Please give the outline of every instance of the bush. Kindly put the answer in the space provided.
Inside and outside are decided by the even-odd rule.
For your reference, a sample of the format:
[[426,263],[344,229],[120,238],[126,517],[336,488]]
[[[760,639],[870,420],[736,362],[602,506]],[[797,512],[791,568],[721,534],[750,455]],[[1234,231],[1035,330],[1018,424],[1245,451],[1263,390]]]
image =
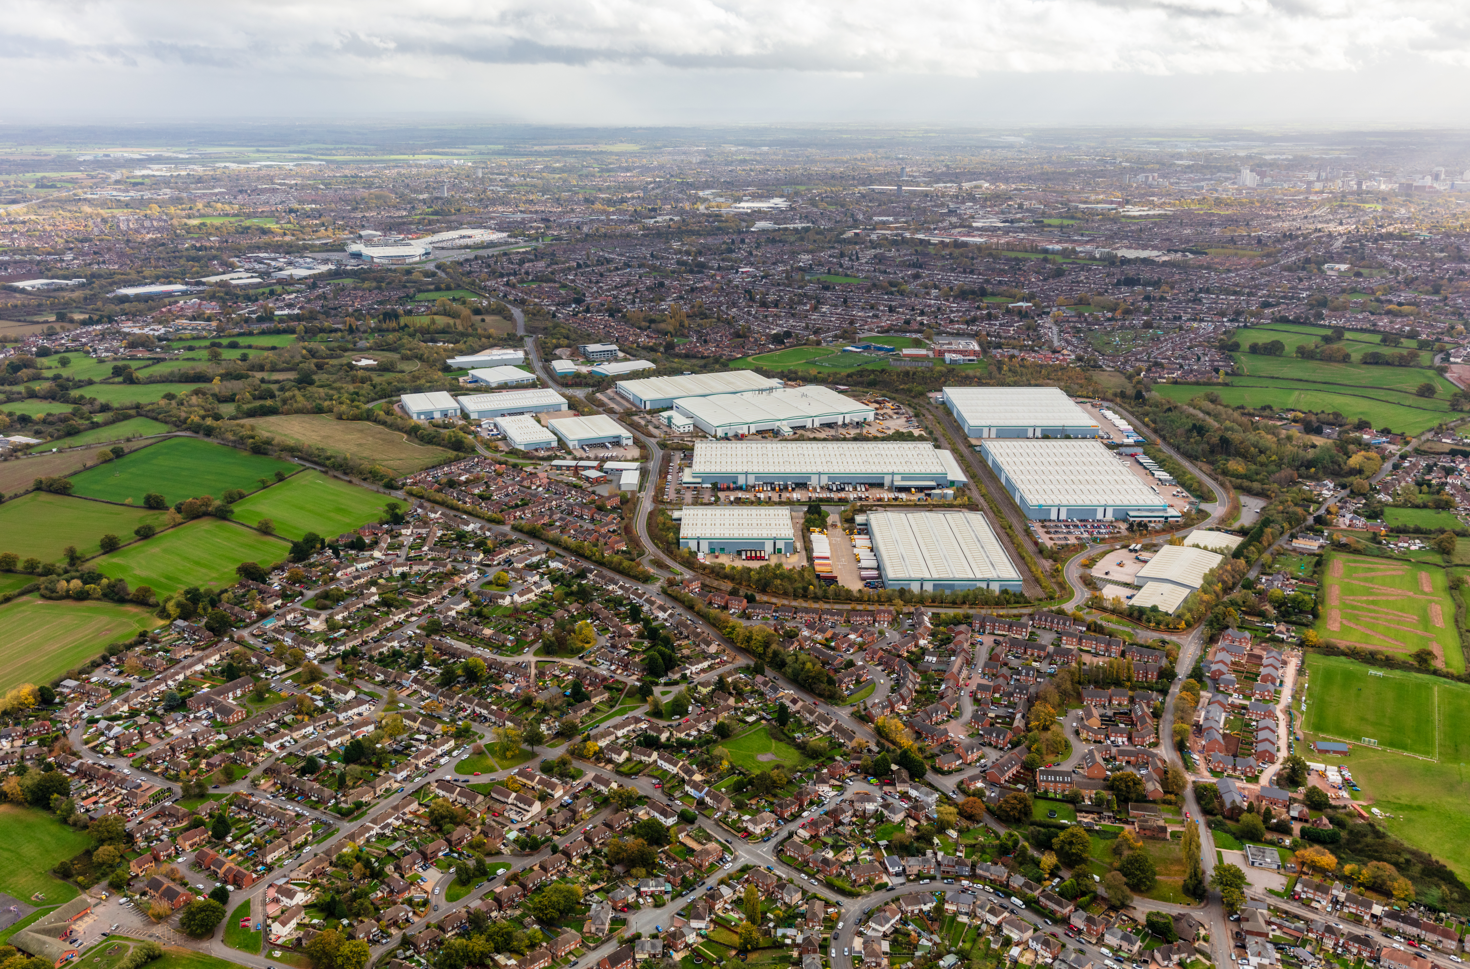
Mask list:
[[1318,844],[1336,844],[1342,841],[1342,832],[1336,828],[1320,829],[1304,825],[1301,831],[1301,838],[1306,841]]

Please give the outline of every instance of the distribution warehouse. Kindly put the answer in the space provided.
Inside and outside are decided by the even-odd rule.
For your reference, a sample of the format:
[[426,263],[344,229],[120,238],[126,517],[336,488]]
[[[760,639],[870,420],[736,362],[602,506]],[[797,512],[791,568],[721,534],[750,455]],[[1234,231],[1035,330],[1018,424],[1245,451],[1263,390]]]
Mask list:
[[495,424],[505,437],[508,444],[513,448],[525,451],[556,447],[557,439],[553,433],[541,425],[536,419],[526,415],[515,415],[496,419]]
[[862,484],[894,489],[939,489],[968,480],[949,451],[940,451],[927,442],[834,442],[704,441],[696,441],[691,466],[684,476],[686,485],[727,485],[739,488],[768,483],[807,485]]
[[1116,455],[1097,440],[1024,440],[986,439],[981,446],[982,455],[1029,519],[1101,519],[1156,520],[1178,518],[1178,513],[1128,469]]
[[868,530],[886,589],[907,588],[913,591],[950,591],[984,588],[996,591],[1022,591],[1022,577],[982,513],[963,511],[900,511],[876,510],[867,513]]
[[747,558],[766,558],[775,554],[792,554],[795,542],[795,533],[790,508],[783,506],[739,506],[685,507],[678,514],[680,530],[680,547],[704,553],[725,554]]
[[532,373],[512,366],[498,366],[472,370],[460,381],[467,385],[493,387],[535,384],[537,379]]
[[571,448],[580,448],[598,444],[614,444],[629,447],[633,442],[632,434],[607,415],[597,414],[592,416],[558,419],[549,421],[549,428]]
[[447,392],[435,391],[436,392],[406,394],[402,395],[401,404],[405,413],[414,420],[434,420],[452,416],[457,417],[460,409],[457,400]]
[[943,399],[969,438],[1092,438],[1097,436],[1100,425],[1057,387],[944,387]]
[[715,437],[749,434],[766,431],[788,434],[794,429],[862,423],[873,420],[875,409],[821,386],[808,386],[799,388],[784,388],[700,397],[679,398],[674,403],[674,410],[688,416],[698,428]]
[[534,388],[464,396],[459,399],[459,404],[467,417],[475,420],[494,419],[504,416],[567,410],[567,401],[555,391],[544,388]]
[[617,381],[616,388],[618,393],[639,408],[647,410],[662,410],[673,406],[675,400],[679,399],[771,389],[783,386],[782,381],[763,377],[751,371],[733,370],[710,373],[636,379]]
[[446,362],[453,369],[518,365],[524,362],[524,351],[519,349],[501,348],[489,348],[475,354],[450,358]]
[[1141,590],[1130,599],[1130,604],[1146,608],[1153,606],[1170,613],[1176,612],[1190,594],[1202,586],[1206,575],[1224,561],[1224,556],[1208,550],[1187,545],[1175,546],[1165,545],[1137,573],[1135,581],[1142,584]]

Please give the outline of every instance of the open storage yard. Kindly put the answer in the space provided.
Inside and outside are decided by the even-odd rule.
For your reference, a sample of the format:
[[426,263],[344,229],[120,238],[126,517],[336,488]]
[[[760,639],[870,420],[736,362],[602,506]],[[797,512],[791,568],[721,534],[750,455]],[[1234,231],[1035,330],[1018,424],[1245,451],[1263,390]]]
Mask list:
[[208,495],[218,498],[230,488],[253,492],[271,480],[277,471],[290,475],[299,470],[300,466],[194,438],[171,438],[152,445],[118,460],[89,469],[73,478],[75,494],[119,503],[130,501],[141,506],[145,493],[161,493],[170,504],[192,497]]
[[47,600],[31,595],[18,598],[0,607],[0,627],[7,631],[0,644],[0,692],[23,683],[46,684],[101,652],[107,645],[158,625],[159,621],[145,608],[102,601],[77,602],[64,600]]
[[1465,667],[1459,632],[1456,627],[1454,604],[1448,593],[1448,575],[1444,569],[1402,560],[1339,554],[1327,555],[1323,568],[1325,604],[1316,629],[1322,637],[1338,644],[1394,653],[1405,659],[1423,648],[1434,652],[1436,665],[1461,673]]

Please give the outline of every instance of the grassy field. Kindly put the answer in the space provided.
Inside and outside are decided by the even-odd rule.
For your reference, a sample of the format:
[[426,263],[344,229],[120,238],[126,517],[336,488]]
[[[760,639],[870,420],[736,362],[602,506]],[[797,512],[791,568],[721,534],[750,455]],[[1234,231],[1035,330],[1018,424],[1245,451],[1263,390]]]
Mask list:
[[17,591],[35,580],[34,576],[23,574],[0,573],[0,596],[5,596]]
[[0,692],[23,683],[46,684],[100,653],[110,643],[153,628],[160,623],[146,608],[101,601],[46,600],[34,595],[20,597],[0,606],[0,628],[6,631],[0,643]]
[[269,518],[275,523],[277,534],[297,540],[310,530],[330,539],[379,519],[390,499],[384,495],[338,480],[318,471],[305,471],[287,480],[238,502],[234,507],[237,521],[252,525],[262,518]]
[[22,901],[28,901],[39,893],[44,897],[36,903],[49,906],[63,903],[77,896],[78,888],[47,874],[60,861],[71,859],[89,847],[92,839],[84,832],[64,824],[51,815],[35,809],[6,804],[0,807],[0,828],[7,834],[0,842],[0,890]]
[[428,291],[416,293],[413,298],[415,301],[436,300],[441,298],[450,300],[479,299],[478,295],[468,290],[462,289],[455,289],[451,290]]
[[235,908],[225,921],[224,941],[227,946],[242,951],[258,955],[262,949],[263,931],[253,931],[240,925],[241,920],[251,916],[251,902],[247,900]]
[[858,284],[864,282],[863,278],[845,275],[823,274],[812,274],[808,273],[806,278],[810,280],[835,284]]
[[165,947],[163,957],[148,964],[149,969],[243,969],[240,965],[199,951],[180,947]]
[[253,492],[261,487],[261,478],[270,480],[277,470],[289,475],[300,469],[297,465],[194,438],[171,438],[157,443],[116,461],[90,469],[74,477],[75,494],[117,502],[131,501],[140,505],[146,492],[162,493],[170,504],[188,498],[207,494],[218,498],[231,487]]
[[1190,385],[1156,384],[1154,392],[1181,403],[1210,392],[1216,393],[1225,405],[1252,409],[1264,407],[1278,411],[1300,410],[1327,413],[1337,412],[1351,419],[1365,418],[1376,428],[1387,427],[1397,432],[1419,434],[1449,418],[1446,412],[1413,404],[1401,403],[1399,399],[1408,397],[1387,392],[1341,393],[1319,385],[1258,378],[1233,378],[1228,385]]
[[[0,495],[14,495],[29,491],[36,477],[65,476],[96,464],[101,445],[96,448],[76,450],[64,453],[35,455],[16,460],[0,462]],[[142,442],[125,442],[120,445],[131,452],[143,446]]]
[[120,383],[96,384],[80,389],[78,393],[118,407],[154,403],[160,400],[169,392],[181,397],[196,389],[208,389],[208,384],[163,382],[165,383],[137,384],[130,385]]
[[454,456],[452,451],[421,444],[400,433],[370,422],[348,422],[317,415],[282,415],[248,420],[250,424],[266,434],[303,445],[314,445],[335,454],[382,466],[395,475],[407,475],[438,464]]
[[59,377],[74,379],[102,380],[112,376],[112,362],[96,360],[84,354],[71,353],[66,355],[69,361],[68,366],[62,367],[59,362],[61,357],[55,356],[41,360],[43,378],[43,382],[48,382]]
[[11,403],[0,403],[0,411],[16,414],[24,414],[36,417],[54,413],[61,413],[69,411],[72,405],[38,398]]
[[121,441],[129,438],[168,433],[174,429],[163,423],[142,417],[136,417],[110,425],[83,432],[73,436],[53,441],[47,441],[33,447],[30,453],[38,453],[57,448],[69,448]]
[[[1470,742],[1464,726],[1470,716],[1470,686],[1420,674],[1385,671],[1385,677],[1369,676],[1369,668],[1346,658],[1312,654],[1308,659],[1310,678],[1307,716],[1303,726],[1308,736],[1358,741],[1365,735],[1379,740],[1380,749],[1357,745],[1343,762],[1374,805],[1390,816],[1381,822],[1391,833],[1414,846],[1433,853],[1463,877],[1470,876]],[[1400,748],[1437,760],[1402,755]]]
[[133,586],[148,585],[161,594],[193,586],[233,585],[237,580],[234,570],[243,561],[253,561],[268,567],[283,560],[288,550],[285,541],[262,535],[244,526],[212,518],[202,518],[92,561],[98,571],[111,578],[124,578]]
[[809,760],[794,747],[771,738],[768,725],[763,724],[743,734],[725,741],[722,745],[728,753],[732,764],[750,772],[765,771],[777,766],[803,767]]
[[[1245,375],[1334,385],[1357,392],[1369,388],[1394,391],[1413,396],[1420,385],[1427,382],[1436,388],[1436,398],[1416,398],[1427,407],[1437,405],[1448,411],[1447,398],[1459,389],[1432,369],[1333,362],[1300,359],[1293,356],[1266,356],[1243,353],[1235,355]],[[1422,353],[1421,358],[1428,359],[1428,353]]]
[[1323,573],[1325,605],[1317,624],[1318,634],[1339,644],[1400,654],[1403,658],[1424,647],[1433,651],[1440,666],[1455,672],[1464,672],[1465,664],[1452,601],[1448,593],[1448,577],[1444,569],[1401,560],[1334,554],[1325,557]]
[[1465,526],[1451,511],[1439,509],[1387,507],[1384,511],[1384,522],[1391,527],[1409,526],[1429,528],[1444,528],[1453,529]]
[[784,349],[746,358],[735,362],[732,366],[748,365],[775,369],[787,367],[832,355],[835,351],[831,348],[802,346]]
[[79,498],[34,492],[0,505],[0,552],[14,552],[22,558],[34,556],[46,562],[60,559],[66,546],[74,545],[87,557],[98,554],[100,537],[110,532],[125,541],[134,541],[133,530],[146,522],[160,528],[165,523],[166,513],[111,505]]

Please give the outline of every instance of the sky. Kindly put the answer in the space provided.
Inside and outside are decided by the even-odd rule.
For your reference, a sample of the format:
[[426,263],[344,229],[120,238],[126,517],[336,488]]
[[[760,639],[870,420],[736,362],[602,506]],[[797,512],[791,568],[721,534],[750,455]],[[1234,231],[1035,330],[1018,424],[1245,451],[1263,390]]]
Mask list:
[[1460,0],[879,0],[316,0],[147,0],[0,0],[0,79],[6,81],[0,123],[259,118],[446,118],[554,124],[672,125],[722,123],[1181,124],[1463,125],[1470,116],[1470,4]]

